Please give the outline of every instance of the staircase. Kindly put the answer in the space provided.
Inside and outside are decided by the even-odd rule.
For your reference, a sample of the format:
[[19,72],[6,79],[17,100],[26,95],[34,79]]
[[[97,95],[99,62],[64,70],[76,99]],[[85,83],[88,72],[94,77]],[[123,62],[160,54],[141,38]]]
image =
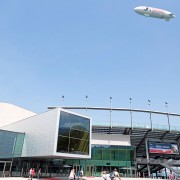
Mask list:
[[160,163],[160,165],[162,165],[164,167],[169,169],[170,170],[175,173],[180,174],[180,169],[178,169],[178,167],[173,166],[166,163]]

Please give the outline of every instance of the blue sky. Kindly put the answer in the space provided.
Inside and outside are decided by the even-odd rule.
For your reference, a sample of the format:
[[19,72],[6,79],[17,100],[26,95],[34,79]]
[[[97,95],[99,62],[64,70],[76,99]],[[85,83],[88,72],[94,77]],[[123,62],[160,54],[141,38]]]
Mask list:
[[[133,108],[148,109],[148,99],[151,99],[151,107],[153,110],[166,111],[164,101],[168,102],[169,112],[180,113],[180,19],[180,0],[82,0],[33,0],[29,1],[19,0],[8,0],[0,2],[0,22],[1,26],[0,31],[0,96],[1,102],[8,102],[38,113],[46,111],[48,106],[62,106],[61,96],[64,95],[64,106],[82,106],[86,105],[85,96],[88,95],[88,106],[101,106],[106,107],[110,106],[109,97],[112,96],[112,107],[130,107],[129,98],[133,98],[132,103]],[[136,14],[133,9],[141,5],[145,5],[165,9],[170,11],[176,15],[176,18],[169,22],[160,19],[148,18]]]

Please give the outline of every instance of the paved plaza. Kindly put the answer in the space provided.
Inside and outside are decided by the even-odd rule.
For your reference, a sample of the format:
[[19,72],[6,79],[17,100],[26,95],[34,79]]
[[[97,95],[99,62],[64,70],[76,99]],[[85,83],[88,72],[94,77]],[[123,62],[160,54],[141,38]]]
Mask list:
[[[1,177],[0,180],[29,180],[29,178],[19,177]],[[59,177],[57,178],[43,178],[40,180],[68,180],[68,177]],[[123,177],[123,178],[120,179],[122,180],[153,180],[150,178],[127,178]],[[87,179],[88,180],[101,180],[101,177],[84,177],[83,180]],[[37,178],[33,178],[33,180],[38,180]]]

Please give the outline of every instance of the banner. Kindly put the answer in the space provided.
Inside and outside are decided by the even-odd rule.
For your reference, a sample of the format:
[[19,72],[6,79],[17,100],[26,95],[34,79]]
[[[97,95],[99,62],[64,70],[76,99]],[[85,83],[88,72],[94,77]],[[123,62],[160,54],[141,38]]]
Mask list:
[[179,154],[178,148],[177,144],[163,143],[149,143],[149,153],[153,153],[164,154]]

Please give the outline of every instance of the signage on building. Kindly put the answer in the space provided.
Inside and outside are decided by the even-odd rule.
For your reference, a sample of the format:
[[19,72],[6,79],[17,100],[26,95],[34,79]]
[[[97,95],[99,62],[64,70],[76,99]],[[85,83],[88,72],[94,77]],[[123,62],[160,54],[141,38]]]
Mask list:
[[149,153],[153,153],[164,154],[179,154],[178,148],[177,144],[165,143],[154,143],[150,142],[149,145]]

